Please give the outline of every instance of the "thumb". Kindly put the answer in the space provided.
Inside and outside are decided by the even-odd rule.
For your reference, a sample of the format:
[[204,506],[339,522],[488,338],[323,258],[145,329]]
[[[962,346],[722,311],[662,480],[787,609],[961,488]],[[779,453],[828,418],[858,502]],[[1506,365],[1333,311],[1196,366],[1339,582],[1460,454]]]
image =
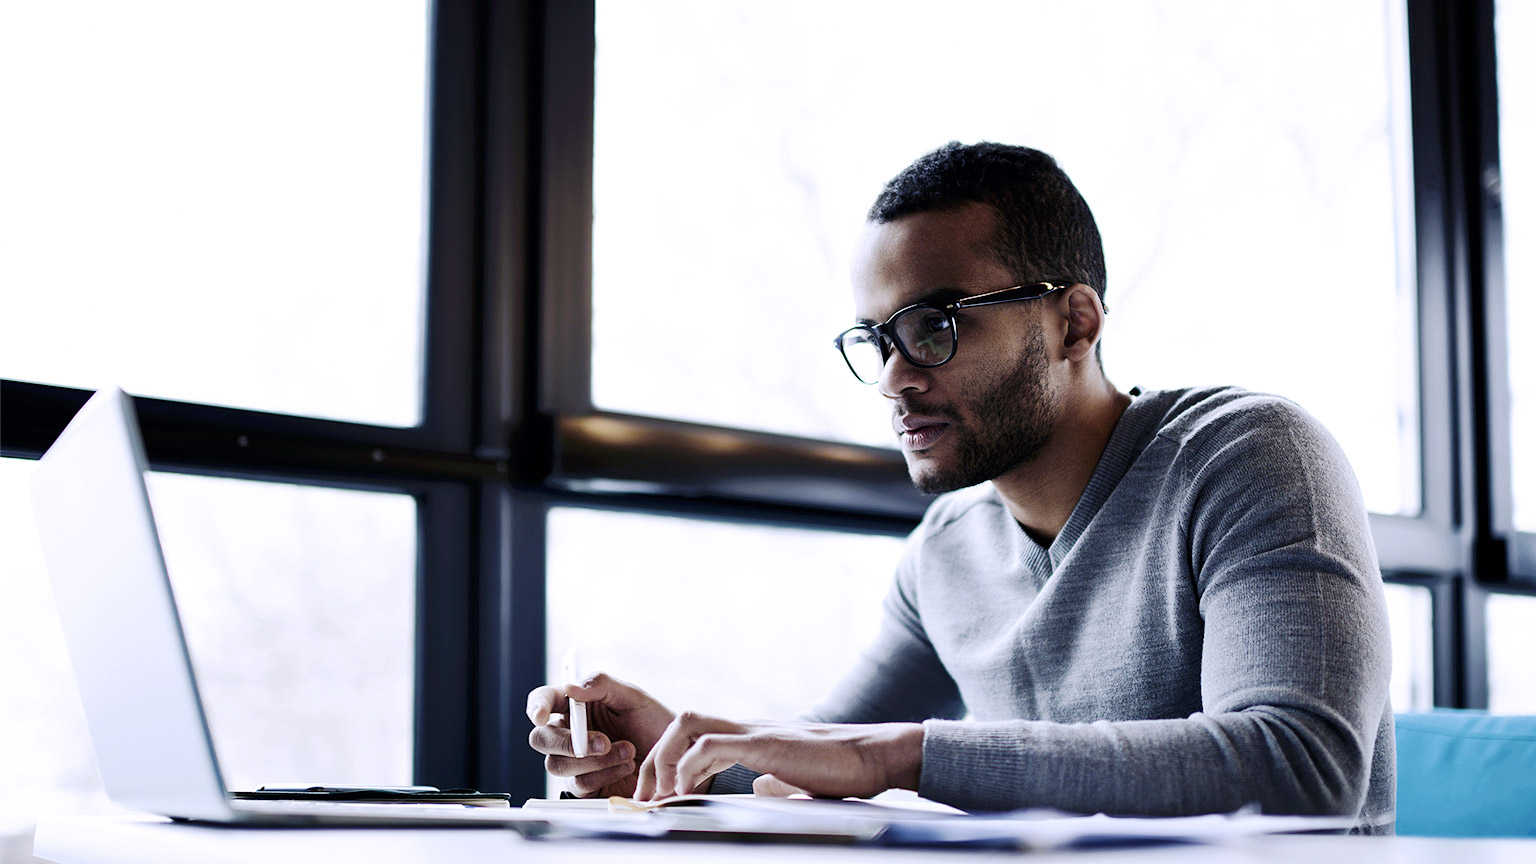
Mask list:
[[622,711],[635,709],[655,701],[646,692],[635,686],[602,672],[597,672],[581,682],[570,682],[563,689],[565,694],[570,698],[586,702],[600,702],[615,710]]
[[805,790],[787,783],[770,774],[764,774],[755,778],[753,782],[753,791],[754,795],[765,797],[789,797],[796,794],[809,794]]

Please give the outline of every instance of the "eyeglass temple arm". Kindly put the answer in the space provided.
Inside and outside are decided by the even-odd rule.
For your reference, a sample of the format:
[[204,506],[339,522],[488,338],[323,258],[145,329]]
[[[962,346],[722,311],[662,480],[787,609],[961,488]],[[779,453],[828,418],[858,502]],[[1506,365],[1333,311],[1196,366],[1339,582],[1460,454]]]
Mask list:
[[[1008,288],[955,301],[950,305],[952,309],[976,307],[1040,298],[1064,289],[1071,285],[1046,282],[1042,282]],[[1033,295],[1004,297],[998,297],[1023,288],[1035,287],[1037,285],[1044,285],[1049,286],[1048,290]],[[1108,304],[1101,299],[1101,305],[1105,314],[1109,311]]]
[[[1007,288],[996,291],[964,298],[955,301],[950,304],[954,309],[992,305],[1030,299],[1037,299],[1068,287],[1067,285],[1045,282],[1041,282]],[[1048,286],[1047,290],[1025,296],[999,296],[1012,294],[1026,288],[1034,288],[1038,286]]]

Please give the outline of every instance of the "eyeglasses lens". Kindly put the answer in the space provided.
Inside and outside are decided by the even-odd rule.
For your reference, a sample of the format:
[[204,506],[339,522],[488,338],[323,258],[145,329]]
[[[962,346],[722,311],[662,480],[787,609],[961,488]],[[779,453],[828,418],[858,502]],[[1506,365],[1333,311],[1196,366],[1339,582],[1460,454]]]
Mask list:
[[877,383],[884,366],[885,359],[879,343],[879,338],[873,330],[861,327],[848,330],[840,337],[839,346],[851,370],[863,382],[869,384]]
[[[953,356],[956,344],[953,320],[942,310],[918,306],[893,318],[888,324],[889,332],[899,344],[910,361],[919,366],[932,367],[943,364]],[[837,343],[853,373],[864,383],[877,383],[885,365],[887,354],[882,345],[882,339],[871,326],[858,326],[842,333]]]
[[955,345],[954,330],[951,319],[942,310],[919,307],[907,312],[893,320],[890,325],[895,337],[905,349],[911,360],[920,366],[934,366],[944,363],[953,353]]

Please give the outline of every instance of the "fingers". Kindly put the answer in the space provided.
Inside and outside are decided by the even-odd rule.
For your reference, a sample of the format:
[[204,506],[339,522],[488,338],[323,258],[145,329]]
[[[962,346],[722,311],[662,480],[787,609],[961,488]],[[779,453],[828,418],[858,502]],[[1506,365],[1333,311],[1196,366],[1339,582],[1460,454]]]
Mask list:
[[675,794],[687,794],[705,783],[716,774],[735,765],[748,750],[749,736],[730,734],[706,734],[699,737],[678,761],[675,771]]
[[579,797],[590,797],[600,794],[636,772],[637,768],[632,748],[628,751],[630,758],[605,768],[577,775],[568,779],[565,784],[567,788]]
[[565,712],[567,708],[567,700],[561,690],[553,686],[545,685],[535,689],[529,693],[525,711],[531,722],[538,728],[547,724],[552,714]]
[[685,711],[672,721],[645,759],[641,766],[635,796],[639,800],[650,800],[692,792],[703,780],[734,763],[722,763],[710,754],[721,752],[722,738],[746,731],[746,727],[732,721]]
[[[557,719],[550,723],[535,727],[529,734],[529,744],[534,750],[547,756],[575,756],[570,730],[566,728],[563,721]],[[609,752],[611,742],[607,735],[598,731],[589,731],[587,735],[588,741],[587,751],[589,756],[599,756]]]
[[589,676],[580,682],[570,682],[562,689],[569,697],[585,702],[599,702],[616,711],[628,711],[655,702],[654,698],[640,688],[604,673],[600,672]]
[[552,775],[567,780],[566,786],[579,795],[590,795],[615,782],[632,774],[637,770],[634,744],[621,740],[603,753],[580,757],[557,754],[546,755],[545,768]]
[[781,795],[785,788],[822,797],[866,797],[894,787],[915,789],[920,782],[923,726],[913,723],[862,724],[768,723],[741,724],[687,713],[671,725],[641,769],[636,797],[653,798],[689,792],[719,771],[738,763],[774,777],[764,782],[764,788]]
[[535,727],[547,724],[551,715],[566,712],[568,708],[568,697],[585,702],[599,702],[616,711],[624,711],[655,704],[655,699],[639,688],[604,673],[599,672],[579,682],[540,686],[529,693],[524,711]]
[[[638,760],[648,755],[674,718],[668,709],[640,688],[599,672],[578,683],[542,686],[529,693],[525,712],[535,727],[529,736],[530,747],[546,756],[546,766],[551,773],[566,778],[582,778],[574,786],[579,793],[593,793],[601,786],[609,786],[608,794],[633,795],[634,779],[625,779],[636,773]],[[588,704],[589,758],[576,759],[566,716],[572,699]]]
[[753,793],[758,796],[767,797],[788,797],[798,794],[810,794],[805,790],[780,780],[772,774],[763,774],[755,778],[753,782]]
[[635,773],[637,769],[635,745],[628,741],[610,742],[607,736],[599,732],[589,733],[589,756],[574,757],[569,731],[558,718],[554,723],[532,729],[529,737],[530,745],[537,751],[545,754],[545,769],[549,774],[565,779],[564,786],[578,796],[586,797],[597,793],[612,784]]

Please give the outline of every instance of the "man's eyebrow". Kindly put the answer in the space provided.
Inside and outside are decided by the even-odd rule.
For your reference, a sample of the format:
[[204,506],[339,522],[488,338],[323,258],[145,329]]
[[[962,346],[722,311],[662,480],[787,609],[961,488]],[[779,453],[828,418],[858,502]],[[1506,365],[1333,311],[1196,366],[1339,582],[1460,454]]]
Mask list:
[[927,290],[911,302],[915,303],[943,304],[975,295],[985,291],[974,291],[952,287],[941,287]]
[[[919,304],[941,305],[971,296],[981,292],[952,287],[937,287],[929,289],[925,289],[899,306],[892,313]],[[861,317],[856,320],[857,325],[871,325],[883,323],[890,316],[885,319],[874,319],[867,317]]]
[[984,292],[968,290],[954,287],[936,287],[923,290],[906,301],[901,308],[919,304],[942,305]]

